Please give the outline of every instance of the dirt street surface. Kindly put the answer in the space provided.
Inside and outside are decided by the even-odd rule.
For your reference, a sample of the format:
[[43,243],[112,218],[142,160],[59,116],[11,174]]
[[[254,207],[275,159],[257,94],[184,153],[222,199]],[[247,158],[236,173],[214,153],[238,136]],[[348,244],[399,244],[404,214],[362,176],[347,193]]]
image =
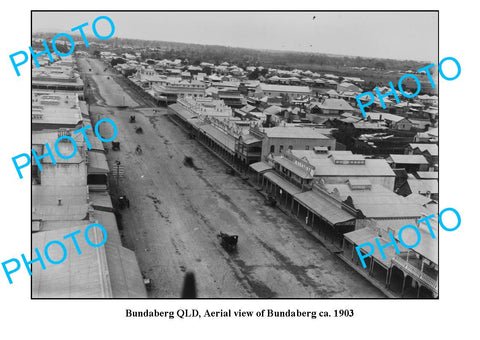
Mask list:
[[[167,109],[157,108],[156,114],[145,100],[130,88],[127,81],[110,69],[104,72],[106,66],[98,59],[79,59],[80,71],[85,73],[96,100],[90,107],[94,121],[106,117],[114,120],[118,128],[117,139],[122,147],[120,151],[109,150],[107,156],[112,170],[116,159],[124,166],[125,176],[119,180],[119,189],[130,198],[130,208],[121,211],[125,246],[135,251],[141,270],[153,282],[149,297],[179,297],[185,272],[194,271],[199,297],[207,298],[272,297],[316,297],[320,298],[341,297],[385,297],[382,293],[327,250],[297,223],[277,209],[265,206],[263,197],[238,177],[226,174],[224,164],[192,139],[166,117]],[[216,235],[219,231],[239,235],[238,252],[230,254],[223,249]],[[185,156],[192,156],[195,167],[183,165]],[[141,145],[144,154],[135,154],[136,145]],[[144,134],[135,133],[135,125],[143,128]],[[136,123],[129,123],[129,115],[136,115]],[[111,136],[107,131],[101,131],[104,137]],[[108,124],[102,124],[102,128],[108,128]],[[125,105],[129,108],[118,108]]]

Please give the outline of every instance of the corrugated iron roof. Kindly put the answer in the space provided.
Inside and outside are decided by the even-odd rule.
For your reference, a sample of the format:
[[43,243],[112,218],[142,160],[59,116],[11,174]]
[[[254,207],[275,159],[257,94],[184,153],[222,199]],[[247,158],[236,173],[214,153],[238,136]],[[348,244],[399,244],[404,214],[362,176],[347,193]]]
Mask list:
[[215,140],[221,145],[225,147],[231,151],[231,152],[235,152],[235,138],[232,136],[209,124],[205,124],[205,125],[200,126],[200,130],[202,130],[211,138]]
[[265,172],[264,177],[268,179],[279,186],[279,187],[287,192],[292,195],[293,195],[297,194],[301,192],[301,189],[281,177],[273,172]]
[[302,193],[296,194],[294,197],[301,203],[313,211],[318,215],[333,225],[350,221],[354,220],[355,216],[352,215],[338,206],[333,203],[329,200],[320,196],[316,191],[307,191]]
[[251,168],[258,173],[261,173],[265,171],[273,169],[272,168],[272,167],[266,163],[262,161],[263,162],[259,162],[255,163],[249,165],[250,167]]
[[315,176],[322,177],[354,177],[358,176],[385,177],[395,177],[395,174],[386,161],[382,159],[365,159],[365,164],[335,164],[332,159],[328,158],[324,159],[312,158],[308,160],[315,168]]
[[356,209],[360,209],[367,218],[419,218],[427,212],[425,208],[414,201],[399,195],[391,191],[380,185],[373,184],[370,189],[361,190],[357,189],[351,189],[348,184],[324,184],[329,192],[338,192],[342,200],[346,200],[350,196]]
[[422,155],[415,155],[395,154],[390,154],[389,157],[394,163],[401,164],[428,164],[428,162],[424,156]]

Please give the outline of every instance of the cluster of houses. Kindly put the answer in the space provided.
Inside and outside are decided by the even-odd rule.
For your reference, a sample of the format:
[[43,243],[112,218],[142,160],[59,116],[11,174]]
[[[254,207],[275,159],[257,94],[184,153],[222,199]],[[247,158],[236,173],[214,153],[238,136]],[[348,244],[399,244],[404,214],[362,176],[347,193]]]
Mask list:
[[[423,232],[429,232],[417,220],[438,212],[438,100],[436,96],[420,95],[397,104],[392,100],[385,111],[378,102],[374,104],[366,119],[356,106],[355,96],[367,90],[362,79],[300,70],[263,69],[258,67],[243,69],[230,63],[189,65],[179,60],[158,60],[140,61],[140,55],[124,54],[125,63],[113,66],[122,74],[128,69],[135,71],[127,79],[159,105],[166,105],[170,119],[224,162],[227,169],[246,179],[268,198],[276,202],[276,207],[294,218],[324,245],[390,297],[438,297],[438,244],[423,236],[421,246],[406,250],[398,243],[400,254],[395,253],[393,247],[386,248],[386,259],[377,254],[367,259],[367,269],[362,268],[354,247],[377,238],[388,244],[388,232],[398,238],[398,230],[406,224],[414,224]],[[109,292],[110,296],[144,296],[145,292],[140,273],[133,253],[122,247],[118,234],[108,191],[108,167],[101,142],[88,151],[79,139],[79,156],[55,165],[47,163],[41,173],[32,166],[34,245],[39,248],[62,233],[94,221],[110,227],[108,246],[93,251],[104,251],[107,259],[103,266],[120,277],[107,281],[92,277],[91,285],[103,284],[101,292]],[[83,83],[76,73],[73,61],[66,58],[54,64],[32,71],[32,115],[33,145],[42,153],[43,144],[81,126],[91,124],[88,108],[83,101]],[[53,274],[47,271],[34,274],[34,297],[59,292],[35,281],[69,280],[75,282],[75,275],[82,275],[65,268],[65,274]],[[83,294],[79,285],[72,288],[71,282],[67,295],[76,296]],[[119,56],[108,52],[100,52],[106,63]],[[258,69],[262,75],[254,80],[248,79],[248,74]],[[49,180],[49,172],[55,173],[55,182]],[[85,270],[96,264],[84,263]],[[119,256],[129,257],[128,261],[118,260]],[[132,266],[121,271],[118,266]],[[438,231],[438,222],[431,225]],[[64,182],[58,178],[70,178]]]
[[[338,255],[388,296],[395,297],[422,297],[433,298],[438,296],[438,244],[434,241],[423,241],[423,246],[412,249],[400,248],[400,254],[387,250],[385,259],[378,255],[369,258],[367,269],[362,268],[354,247],[378,238],[388,244],[388,232],[398,237],[398,230],[406,224],[414,224],[424,233],[425,227],[416,221],[438,211],[438,98],[425,95],[398,105],[392,102],[386,111],[377,104],[365,120],[356,106],[354,96],[363,92],[362,79],[297,70],[287,71],[268,69],[263,80],[250,80],[240,74],[243,70],[226,63],[217,66],[204,63],[194,69],[190,66],[179,64],[177,74],[169,68],[174,65],[161,60],[155,66],[141,65],[129,80],[151,96],[160,105],[167,105],[170,118],[186,132],[223,161],[228,169],[249,180],[261,193],[275,201],[277,207],[293,217],[325,246]],[[202,71],[206,67],[213,71],[208,75]]]
[[[84,242],[80,256],[73,248],[73,244],[68,244],[68,261],[43,270],[39,262],[33,263],[32,294],[33,298],[145,298],[147,295],[142,275],[134,251],[123,247],[109,190],[110,169],[106,157],[105,149],[102,142],[96,138],[92,129],[85,130],[91,145],[88,149],[82,134],[72,134],[76,130],[94,124],[84,97],[84,84],[77,71],[75,61],[70,57],[65,57],[50,65],[43,60],[44,67],[32,69],[32,146],[38,156],[47,154],[46,143],[53,148],[54,143],[63,156],[74,153],[72,142],[64,139],[58,145],[54,142],[61,136],[68,135],[74,139],[78,148],[75,156],[68,159],[55,157],[56,163],[48,156],[43,158],[38,165],[32,156],[32,248],[44,249],[49,242],[63,239],[67,235],[80,230],[82,234],[91,223],[100,223],[107,231],[107,240],[105,246],[96,248],[88,246]],[[53,255],[53,246],[51,256],[61,257],[61,253]]]

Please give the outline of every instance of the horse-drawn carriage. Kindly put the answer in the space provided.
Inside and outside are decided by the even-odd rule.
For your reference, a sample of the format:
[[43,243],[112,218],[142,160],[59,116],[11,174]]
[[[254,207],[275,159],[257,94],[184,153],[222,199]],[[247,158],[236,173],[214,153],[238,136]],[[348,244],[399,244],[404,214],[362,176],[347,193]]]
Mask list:
[[136,118],[135,115],[131,115],[129,118],[129,122],[131,123],[135,123],[136,122]]
[[119,209],[123,210],[125,208],[129,208],[130,206],[129,199],[125,196],[127,195],[121,195],[123,196],[119,196],[118,201],[118,205]]
[[110,148],[114,151],[119,151],[120,149],[120,142],[112,142],[112,147]]
[[222,232],[218,232],[217,236],[220,240],[222,247],[229,252],[233,251],[237,249],[238,237],[238,235],[230,235]]
[[135,127],[135,132],[139,134],[142,134],[143,132],[143,131],[142,127]]

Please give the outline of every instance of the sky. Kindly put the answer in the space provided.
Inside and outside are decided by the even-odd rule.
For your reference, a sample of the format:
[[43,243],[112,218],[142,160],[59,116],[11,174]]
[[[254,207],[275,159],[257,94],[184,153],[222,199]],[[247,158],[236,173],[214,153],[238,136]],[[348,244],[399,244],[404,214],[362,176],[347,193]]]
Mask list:
[[[55,33],[68,32],[72,28],[86,22],[90,23],[85,29],[86,35],[92,35],[91,24],[96,17],[103,15],[110,17],[115,25],[115,37],[206,44],[261,49],[313,52],[354,56],[415,60],[436,62],[438,54],[438,12],[168,12],[33,12],[32,17],[32,32],[51,32]],[[98,31],[108,33],[106,21],[99,21]]]

